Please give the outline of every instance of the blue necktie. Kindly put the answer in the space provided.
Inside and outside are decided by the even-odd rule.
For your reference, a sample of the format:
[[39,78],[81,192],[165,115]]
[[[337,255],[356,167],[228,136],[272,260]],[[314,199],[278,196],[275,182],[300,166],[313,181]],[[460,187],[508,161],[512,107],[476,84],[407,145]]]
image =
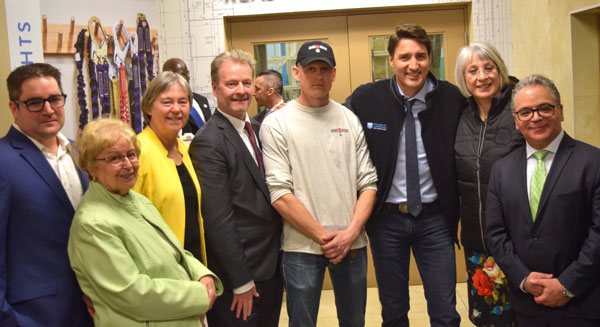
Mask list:
[[420,189],[420,179],[418,163],[416,135],[415,121],[412,112],[412,108],[414,100],[405,99],[406,113],[404,122],[405,134],[406,175],[407,191],[407,202],[408,212],[414,217],[418,217],[421,211],[422,207]]
[[192,107],[190,110],[190,115],[198,127],[199,128],[201,128],[204,124],[204,122],[201,117],[199,113],[196,109]]

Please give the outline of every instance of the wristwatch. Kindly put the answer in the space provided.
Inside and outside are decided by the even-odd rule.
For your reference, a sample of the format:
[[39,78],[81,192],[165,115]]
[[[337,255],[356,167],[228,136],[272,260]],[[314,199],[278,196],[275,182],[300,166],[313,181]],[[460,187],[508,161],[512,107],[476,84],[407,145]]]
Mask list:
[[567,290],[563,285],[562,289],[562,293],[564,297],[573,298],[574,298],[575,295]]

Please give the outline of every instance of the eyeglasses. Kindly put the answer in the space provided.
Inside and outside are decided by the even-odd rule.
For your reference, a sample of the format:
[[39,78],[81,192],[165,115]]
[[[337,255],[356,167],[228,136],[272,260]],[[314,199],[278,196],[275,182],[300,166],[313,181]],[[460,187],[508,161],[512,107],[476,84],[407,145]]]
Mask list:
[[44,109],[45,102],[48,102],[53,109],[59,109],[64,107],[65,101],[67,96],[65,93],[60,95],[54,95],[49,97],[45,99],[41,98],[37,98],[26,100],[27,101],[14,100],[12,101],[18,104],[25,104],[27,108],[30,112],[38,112]]
[[534,112],[537,112],[541,118],[548,118],[553,116],[555,105],[546,105],[536,108],[524,108],[514,113],[518,118],[519,120],[524,121],[530,121],[534,116]]
[[486,75],[486,76],[490,74],[496,70],[496,67],[491,65],[489,65],[482,68],[473,67],[467,71],[468,74],[472,76],[478,76],[480,71],[483,71],[484,75]]
[[115,167],[119,167],[121,166],[125,163],[125,159],[126,159],[132,164],[138,162],[138,158],[136,153],[134,152],[130,152],[125,155],[119,154],[112,155],[102,158],[97,158],[94,160],[101,160]]

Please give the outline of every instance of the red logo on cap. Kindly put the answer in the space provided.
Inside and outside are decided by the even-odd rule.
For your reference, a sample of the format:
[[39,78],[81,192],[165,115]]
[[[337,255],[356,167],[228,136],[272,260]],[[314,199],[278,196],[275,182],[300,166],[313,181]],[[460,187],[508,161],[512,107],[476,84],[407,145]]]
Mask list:
[[320,44],[315,44],[310,46],[309,45],[308,49],[311,50],[315,49],[315,52],[318,53],[322,50],[327,51],[328,51],[327,47],[323,46]]

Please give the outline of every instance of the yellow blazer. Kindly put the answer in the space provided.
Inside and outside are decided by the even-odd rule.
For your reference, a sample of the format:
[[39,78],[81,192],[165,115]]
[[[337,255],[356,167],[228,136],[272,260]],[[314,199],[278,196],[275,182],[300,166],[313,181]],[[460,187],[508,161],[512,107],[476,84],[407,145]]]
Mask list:
[[[150,127],[146,127],[137,137],[140,142],[141,150],[139,158],[139,168],[137,181],[132,189],[146,196],[156,207],[167,224],[177,237],[183,246],[185,233],[185,202],[183,190],[175,163],[172,159],[167,157],[168,152],[158,137]],[[188,153],[188,145],[177,138],[179,152],[183,155],[183,163],[192,179],[197,191],[198,201],[198,219],[200,228],[202,261],[206,266],[207,262],[203,222],[201,211],[201,191],[194,168]]]

